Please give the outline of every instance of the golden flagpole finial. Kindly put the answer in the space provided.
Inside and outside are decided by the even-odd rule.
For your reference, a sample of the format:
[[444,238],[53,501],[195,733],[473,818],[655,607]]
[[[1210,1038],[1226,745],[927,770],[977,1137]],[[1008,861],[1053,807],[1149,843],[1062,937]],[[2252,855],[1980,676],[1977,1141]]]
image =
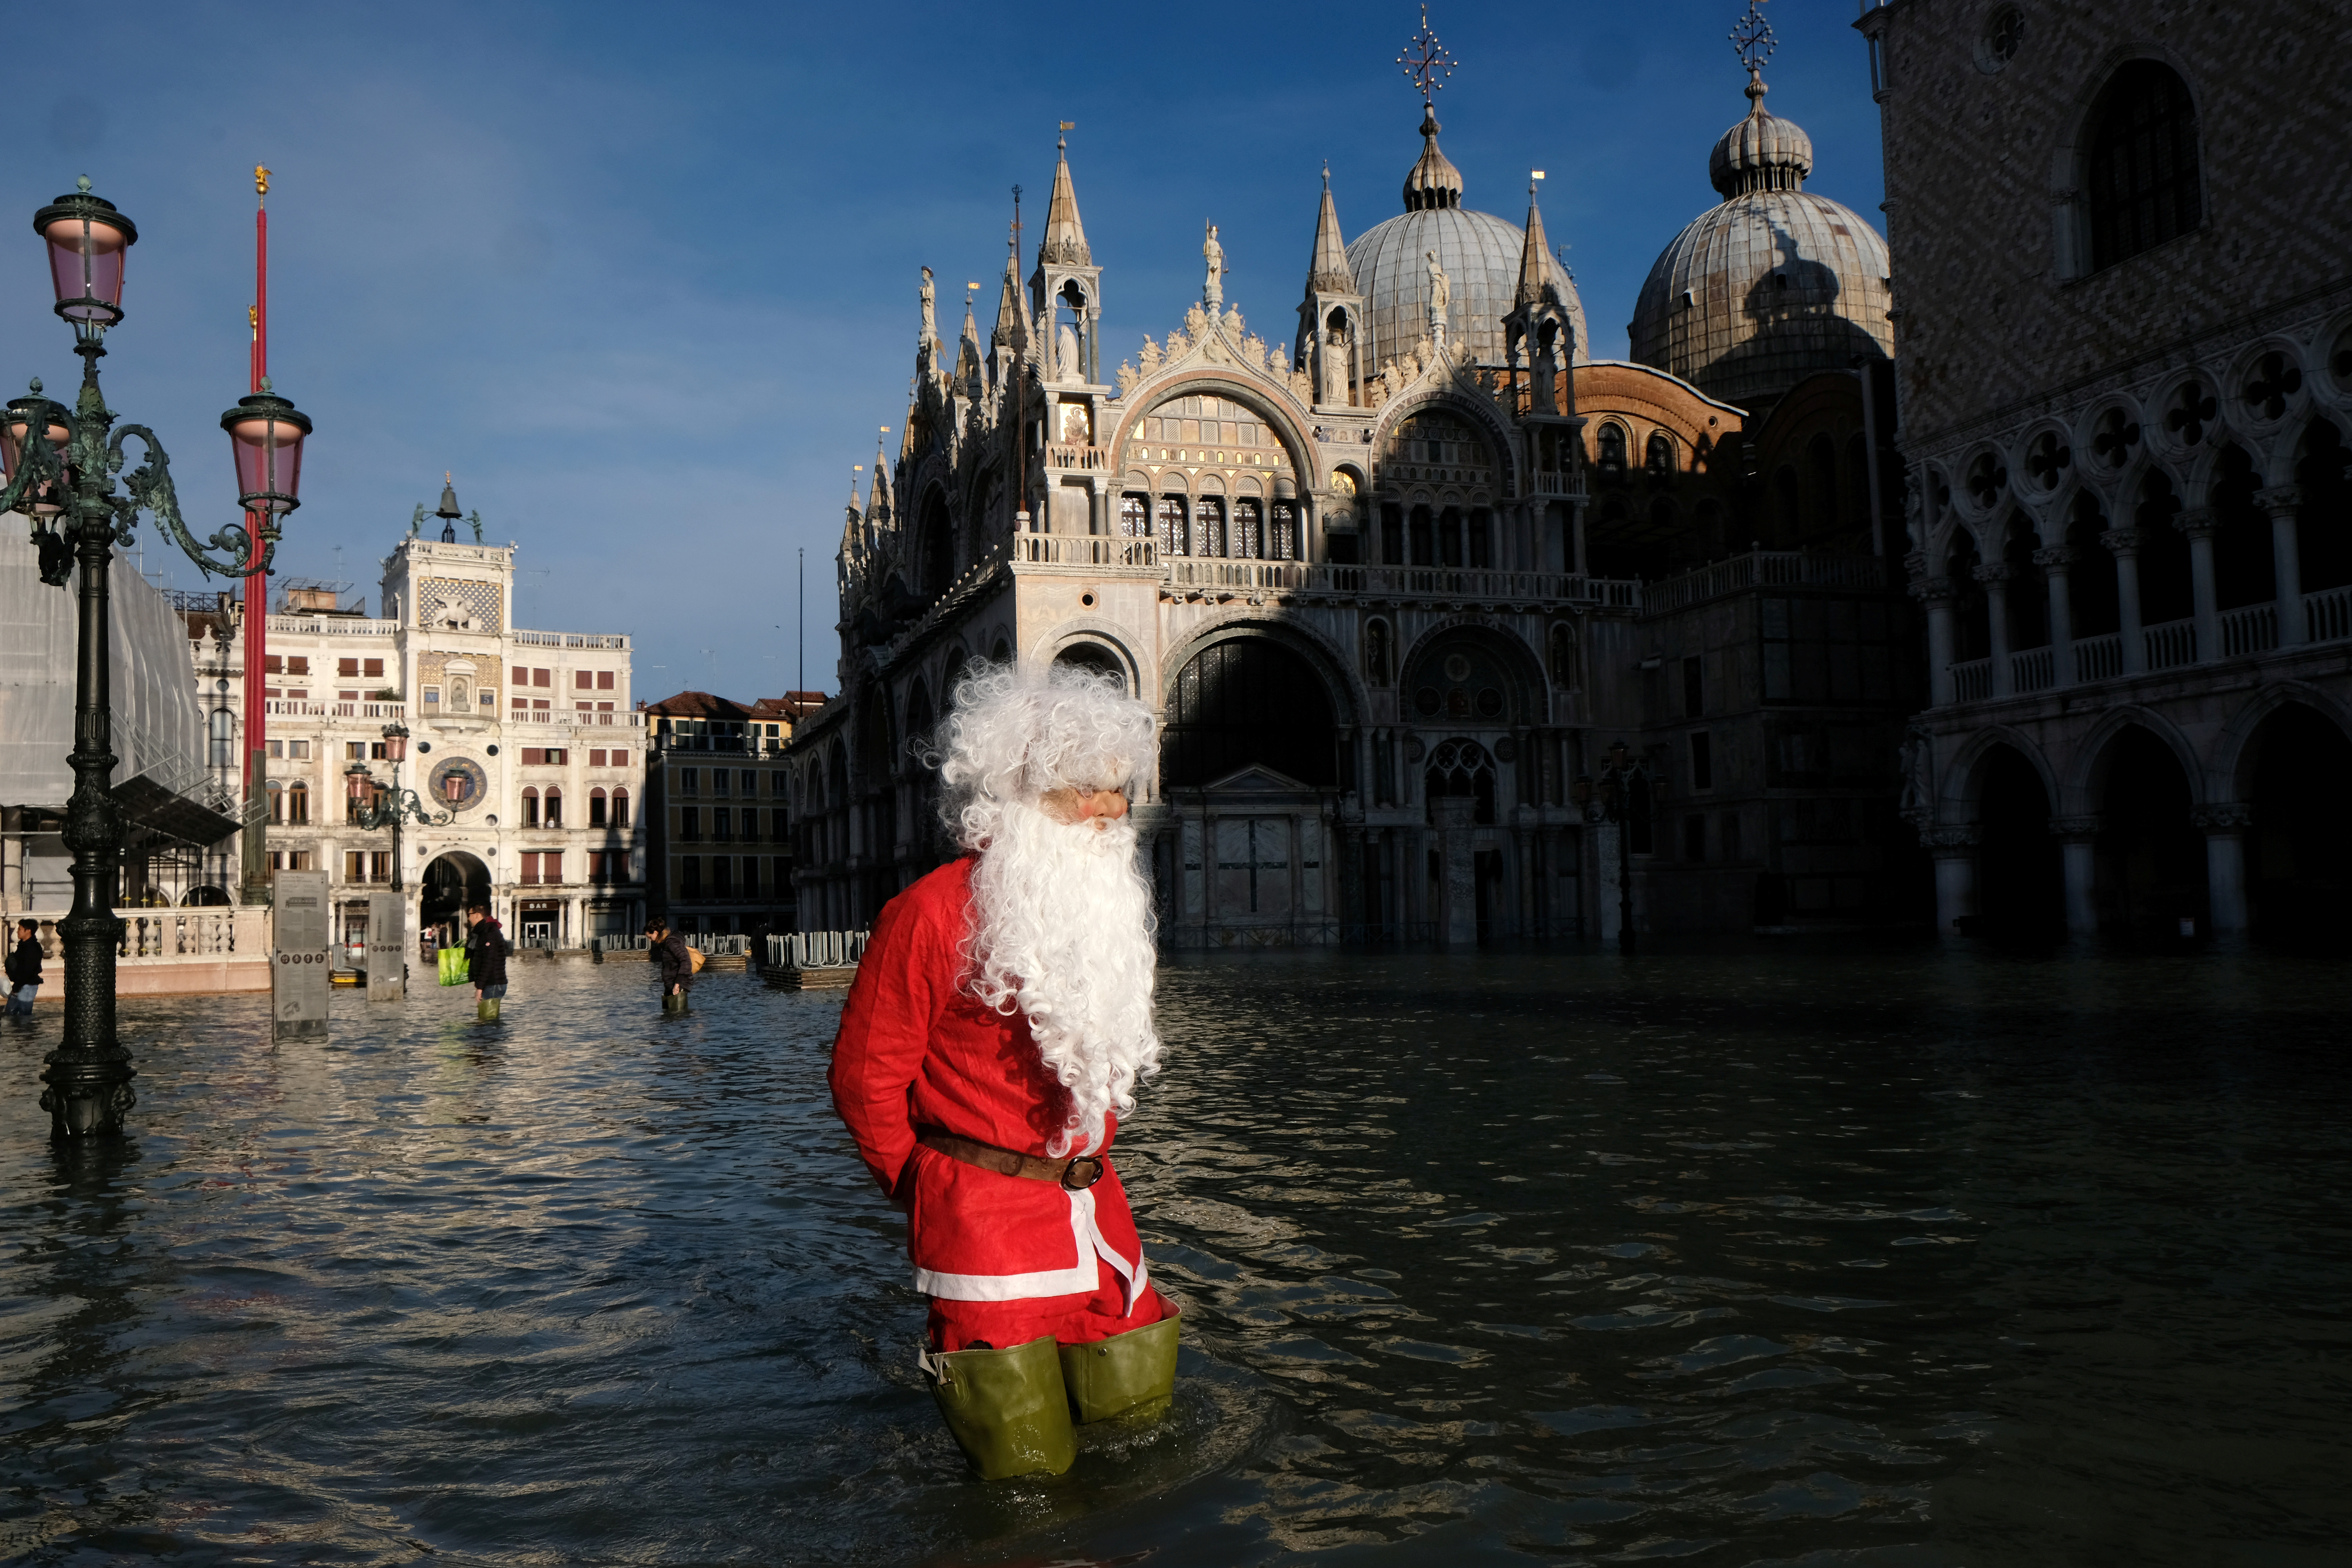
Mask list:
[[266,196],[271,172],[265,166],[257,163],[255,167],[255,181],[257,196]]
[[247,313],[249,329],[257,335],[258,326],[258,312],[257,307],[249,305]]

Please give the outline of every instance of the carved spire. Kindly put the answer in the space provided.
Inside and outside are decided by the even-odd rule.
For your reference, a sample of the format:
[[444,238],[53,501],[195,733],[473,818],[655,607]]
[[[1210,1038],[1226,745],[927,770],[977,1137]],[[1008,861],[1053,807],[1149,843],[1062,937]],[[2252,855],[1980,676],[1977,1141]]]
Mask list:
[[[877,448],[873,479],[869,490],[866,515],[869,521],[879,526],[887,526],[892,516],[893,510],[886,443],[877,436]],[[884,427],[882,436],[887,436],[887,430]]]
[[1529,183],[1529,204],[1515,304],[1521,307],[1532,306],[1542,302],[1547,283],[1549,248],[1536,193],[1536,181],[1543,177],[1538,174]]
[[1072,266],[1092,266],[1090,254],[1084,234],[1066,157],[1066,137],[1057,137],[1057,164],[1050,196],[1048,216],[1039,255],[1040,263]]
[[1329,184],[1328,163],[1324,171],[1322,191],[1307,288],[1309,292],[1354,295],[1357,291],[1351,273]]
[[956,369],[956,379],[968,386],[981,376],[981,354],[976,322],[971,302],[972,289],[967,287],[965,314]]

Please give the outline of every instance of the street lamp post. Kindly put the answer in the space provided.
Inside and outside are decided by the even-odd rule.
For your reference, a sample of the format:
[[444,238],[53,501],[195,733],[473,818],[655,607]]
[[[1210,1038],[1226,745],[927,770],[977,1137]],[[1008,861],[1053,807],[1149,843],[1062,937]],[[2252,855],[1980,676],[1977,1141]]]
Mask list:
[[1620,740],[1610,747],[1609,758],[1597,780],[1591,774],[1579,774],[1571,793],[1589,822],[1607,821],[1618,826],[1620,870],[1620,952],[1631,956],[1636,950],[1630,862],[1630,829],[1637,809],[1647,820],[1654,795],[1663,795],[1664,780],[1654,776],[1644,760],[1632,757],[1626,743]]
[[[73,410],[43,396],[38,380],[0,415],[0,508],[27,516],[41,581],[61,588],[79,566],[75,740],[69,761],[76,778],[61,837],[73,855],[73,908],[59,926],[64,946],[65,1017],[61,1045],[45,1058],[41,1105],[51,1113],[54,1139],[118,1135],[133,1100],[131,1058],[117,1036],[116,963],[121,921],[111,913],[124,839],[123,817],[112,795],[110,619],[111,552],[135,539],[139,513],[146,511],[203,571],[234,578],[268,569],[283,515],[297,508],[301,445],[312,424],[289,402],[266,392],[246,398],[221,421],[235,447],[241,505],[260,521],[257,531],[232,523],[200,545],[182,521],[164,451],[146,426],[115,428],[100,391],[98,368],[106,333],[120,319],[125,255],[138,233],[112,204],[92,195],[86,176],[73,192],[37,211],[33,226],[47,246],[58,313],[71,325],[85,370]],[[145,459],[115,485],[126,459],[124,440],[136,437]]]
[[398,780],[399,766],[404,759],[410,732],[397,721],[383,730],[386,757],[393,766],[393,786],[379,801],[371,771],[364,763],[355,762],[346,771],[350,822],[366,831],[390,826],[393,835],[392,889],[404,889],[400,851],[400,833],[404,819],[415,819],[420,826],[443,826],[454,820],[452,812],[430,813],[415,791],[401,789]]

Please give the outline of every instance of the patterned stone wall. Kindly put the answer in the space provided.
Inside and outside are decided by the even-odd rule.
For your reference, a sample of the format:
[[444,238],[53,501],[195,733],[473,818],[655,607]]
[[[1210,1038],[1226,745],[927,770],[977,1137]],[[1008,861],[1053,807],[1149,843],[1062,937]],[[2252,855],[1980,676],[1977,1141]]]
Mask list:
[[500,613],[500,586],[496,583],[429,576],[418,581],[416,596],[417,626],[427,630],[449,629],[494,635],[502,631]]
[[[1885,29],[1886,180],[1907,444],[1942,445],[1975,421],[2011,418],[2028,402],[2284,310],[2347,280],[2352,241],[2352,163],[2342,153],[2345,62],[2352,47],[2352,16],[2338,0],[2263,0],[2237,6],[2173,0],[2026,0],[2014,7],[2024,26],[2015,53],[1997,68],[1987,31],[2009,6],[1967,0],[1901,0],[1864,22]],[[2199,229],[2090,276],[2077,277],[2078,138],[2086,142],[2092,101],[2117,65],[2131,57],[2161,58],[2181,75],[2198,103],[2205,218]]]

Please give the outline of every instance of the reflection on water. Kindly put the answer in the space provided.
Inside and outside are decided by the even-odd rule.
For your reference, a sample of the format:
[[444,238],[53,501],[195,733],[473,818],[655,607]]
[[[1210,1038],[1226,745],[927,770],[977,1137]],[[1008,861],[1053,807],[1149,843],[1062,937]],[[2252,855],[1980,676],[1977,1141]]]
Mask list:
[[2062,965],[1904,954],[1833,962],[1780,951],[1666,958],[1271,956],[1177,963],[1162,988],[1171,1068],[1120,1145],[1157,1275],[1192,1308],[1177,1415],[1156,1433],[1103,1440],[1058,1484],[967,1484],[911,1365],[921,1306],[906,1287],[898,1221],[847,1155],[821,1081],[838,998],[714,976],[689,1017],[664,1019],[629,968],[520,967],[502,1024],[477,1026],[468,993],[423,989],[400,1007],[339,994],[333,1046],[270,1047],[259,1001],[125,1005],[143,1074],[136,1137],[113,1152],[53,1155],[31,1087],[49,1029],[0,1035],[16,1094],[1,1106],[0,1552],[40,1561],[855,1563],[1361,1560],[1944,1564],[2318,1563],[2344,1542],[2347,1096],[2339,1055],[2347,984],[2336,969],[2269,959],[2105,960]]

